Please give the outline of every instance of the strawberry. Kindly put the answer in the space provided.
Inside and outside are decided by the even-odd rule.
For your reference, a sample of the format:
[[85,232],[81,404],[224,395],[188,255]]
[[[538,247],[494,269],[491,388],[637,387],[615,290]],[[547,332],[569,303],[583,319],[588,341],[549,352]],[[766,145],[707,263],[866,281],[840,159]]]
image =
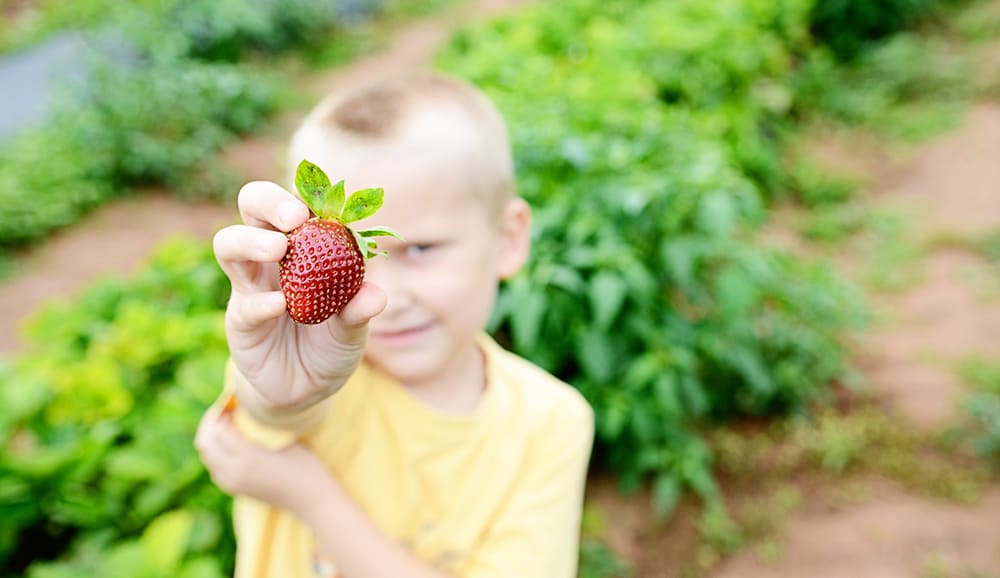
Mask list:
[[344,180],[334,185],[320,167],[304,159],[296,169],[295,185],[300,195],[316,216],[310,219],[289,233],[286,255],[279,264],[280,285],[285,297],[287,311],[292,319],[301,324],[317,324],[340,312],[359,290],[364,279],[365,259],[384,253],[377,250],[377,244],[369,237],[380,236],[400,236],[386,226],[357,231],[350,227],[349,223],[371,216],[382,206],[383,188],[358,190],[345,199]]

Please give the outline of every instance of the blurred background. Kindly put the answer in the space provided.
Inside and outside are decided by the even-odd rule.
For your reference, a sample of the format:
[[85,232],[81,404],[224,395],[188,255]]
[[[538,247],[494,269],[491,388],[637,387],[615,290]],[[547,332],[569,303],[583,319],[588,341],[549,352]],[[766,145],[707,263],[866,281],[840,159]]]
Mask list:
[[490,329],[501,342],[579,388],[597,411],[597,436],[582,530],[580,577],[829,577],[1000,578],[1000,51],[1000,0],[186,0],[0,0],[0,578],[217,577],[231,575],[234,548],[228,498],[214,488],[191,447],[197,420],[218,392],[226,353],[221,317],[229,286],[211,256],[210,235],[236,219],[235,193],[247,179],[285,180],[284,144],[299,120],[327,91],[375,72],[432,66],[475,82],[497,101],[512,130],[520,191],[535,207],[534,256],[524,272],[504,285]]

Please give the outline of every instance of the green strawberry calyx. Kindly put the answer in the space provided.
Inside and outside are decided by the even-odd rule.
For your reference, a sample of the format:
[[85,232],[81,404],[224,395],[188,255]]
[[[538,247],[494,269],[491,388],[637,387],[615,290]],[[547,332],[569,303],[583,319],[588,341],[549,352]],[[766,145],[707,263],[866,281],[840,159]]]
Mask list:
[[321,220],[336,221],[344,225],[353,235],[366,259],[379,255],[385,255],[386,251],[381,251],[372,237],[387,236],[404,240],[398,233],[387,227],[378,226],[361,230],[356,230],[348,224],[371,216],[379,210],[383,204],[384,190],[380,188],[371,188],[358,190],[349,195],[345,195],[345,188],[343,179],[334,185],[321,168],[304,158],[297,167],[294,182],[299,194],[312,211]]

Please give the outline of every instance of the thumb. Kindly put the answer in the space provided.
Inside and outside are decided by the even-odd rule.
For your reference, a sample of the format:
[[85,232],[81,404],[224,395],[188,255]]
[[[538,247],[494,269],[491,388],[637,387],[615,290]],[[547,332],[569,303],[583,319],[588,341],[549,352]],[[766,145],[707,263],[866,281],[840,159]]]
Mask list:
[[382,288],[372,283],[365,282],[355,296],[344,308],[339,315],[341,321],[347,328],[362,329],[374,317],[381,313],[387,305],[387,297]]

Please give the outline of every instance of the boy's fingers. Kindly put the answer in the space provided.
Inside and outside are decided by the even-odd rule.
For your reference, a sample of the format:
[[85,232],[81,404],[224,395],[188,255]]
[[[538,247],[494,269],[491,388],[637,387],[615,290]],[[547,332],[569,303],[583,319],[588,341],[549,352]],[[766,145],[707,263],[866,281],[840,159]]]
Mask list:
[[217,260],[223,261],[279,262],[287,252],[288,238],[282,233],[276,231],[266,230],[246,225],[231,225],[218,231],[213,240],[213,247]]
[[277,289],[277,274],[273,266],[262,266],[280,261],[287,249],[287,238],[281,233],[243,225],[235,225],[224,228],[217,232],[213,240],[213,249],[218,263],[232,283],[234,291],[246,293],[267,290]]
[[195,446],[206,461],[218,462],[218,459],[226,460],[235,455],[235,451],[239,449],[242,442],[242,437],[236,429],[230,414],[212,412],[205,415],[200,424],[195,437]]
[[286,310],[285,298],[281,291],[273,291],[254,293],[242,293],[234,291],[227,306],[226,315],[227,324],[233,329],[239,331],[251,331],[284,315]]
[[341,322],[349,328],[358,328],[365,325],[374,317],[381,313],[387,305],[387,298],[385,292],[378,286],[372,283],[365,282],[355,296],[344,308],[339,315]]
[[238,200],[239,211],[244,222],[248,225],[261,228],[268,228],[287,232],[300,225],[308,219],[310,215],[308,207],[299,199],[291,193],[273,182],[263,181],[254,181],[243,186],[239,193]]

